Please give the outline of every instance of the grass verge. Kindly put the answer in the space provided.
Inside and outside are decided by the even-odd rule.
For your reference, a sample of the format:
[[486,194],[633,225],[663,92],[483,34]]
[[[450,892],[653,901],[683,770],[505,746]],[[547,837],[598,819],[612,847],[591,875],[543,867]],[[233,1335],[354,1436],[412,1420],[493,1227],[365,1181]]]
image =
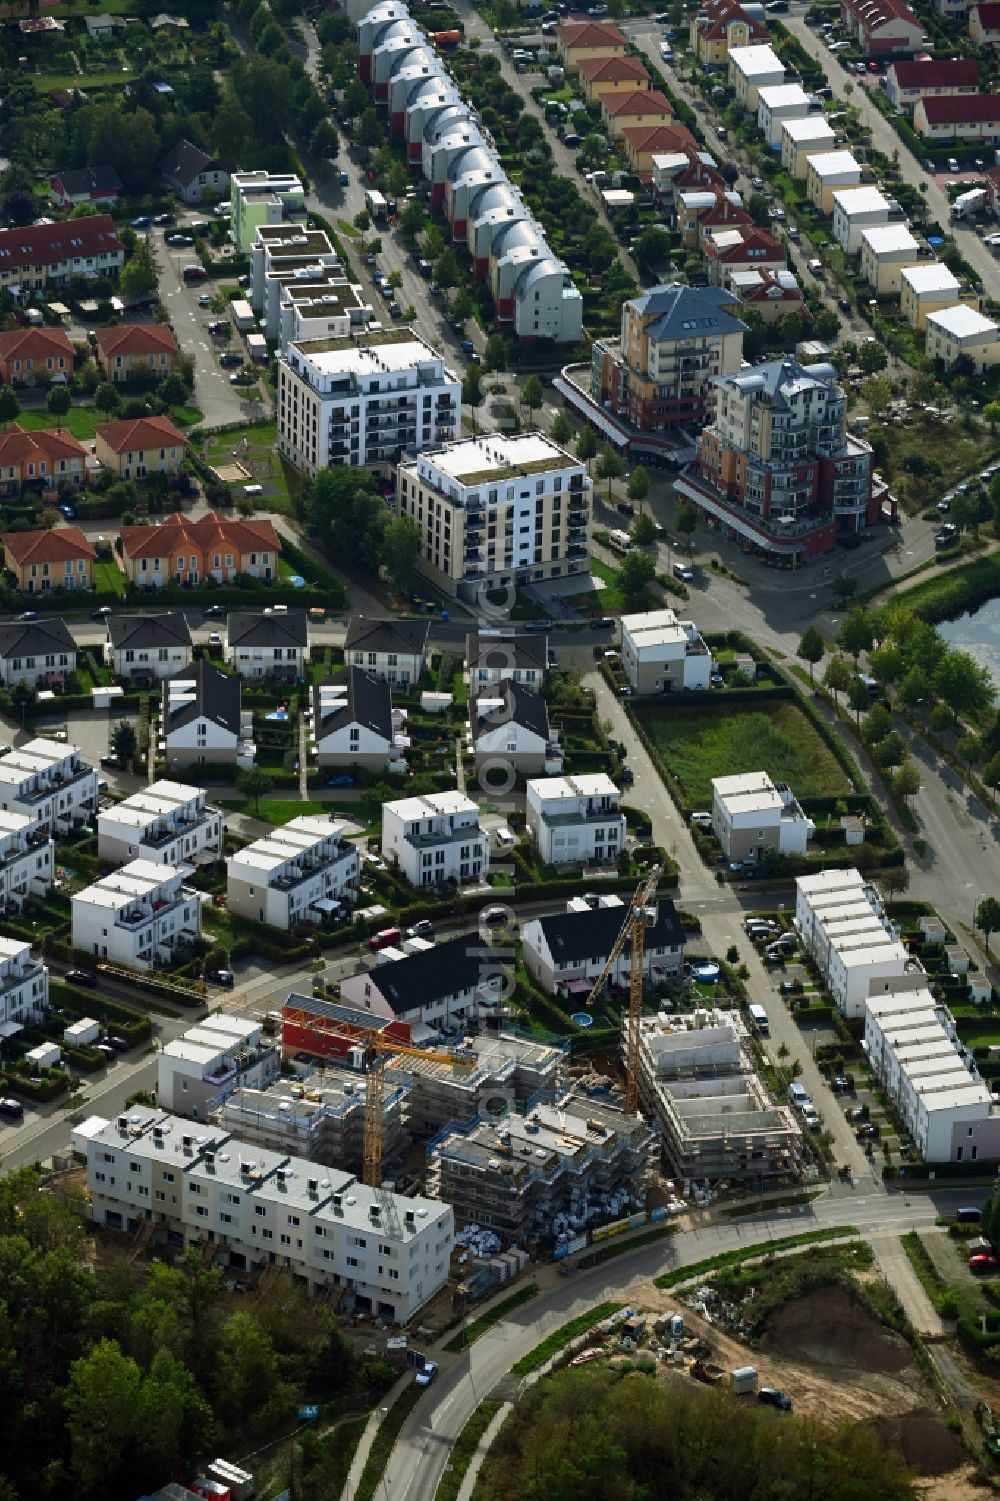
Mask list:
[[435,1496],[435,1501],[456,1501],[463,1480],[481,1439],[493,1418],[503,1405],[500,1400],[487,1399],[478,1406],[468,1420],[451,1450],[449,1466],[440,1479]]
[[424,1389],[411,1382],[400,1394],[390,1408],[377,1430],[355,1493],[355,1501],[373,1501],[387,1463],[404,1422],[422,1394]]
[[529,1302],[539,1291],[537,1283],[529,1283],[467,1325],[443,1347],[448,1352],[459,1352],[470,1346],[497,1324],[503,1321],[509,1313]]
[[757,1245],[720,1253],[696,1263],[677,1268],[656,1278],[655,1285],[661,1288],[669,1288],[718,1270],[739,1265],[745,1261],[768,1256],[777,1252],[849,1236],[859,1236],[860,1232],[856,1226],[844,1225],[781,1238]]
[[575,1339],[625,1306],[622,1302],[610,1301],[598,1305],[565,1324],[544,1339],[512,1367],[512,1374],[518,1377],[525,1376],[536,1370]]
[[777,1209],[807,1205],[822,1195],[823,1189],[818,1191],[790,1195],[771,1200],[740,1204],[723,1208],[720,1212],[723,1217],[730,1218],[747,1217],[770,1212]]
[[604,1263],[620,1255],[667,1238],[677,1233],[678,1226],[669,1223],[636,1237],[614,1240],[591,1251],[574,1263],[577,1268],[584,1270]]

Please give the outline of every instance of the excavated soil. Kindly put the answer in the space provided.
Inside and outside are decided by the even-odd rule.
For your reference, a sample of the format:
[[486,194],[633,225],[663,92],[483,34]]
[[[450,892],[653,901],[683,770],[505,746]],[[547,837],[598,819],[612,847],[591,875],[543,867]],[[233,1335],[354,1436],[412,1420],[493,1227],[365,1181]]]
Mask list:
[[843,1288],[832,1286],[804,1295],[780,1307],[771,1315],[761,1340],[761,1349],[773,1355],[818,1366],[895,1375],[914,1363],[912,1350],[903,1337],[884,1327]]
[[960,1436],[948,1429],[938,1412],[927,1408],[916,1408],[904,1414],[887,1416],[875,1419],[869,1424],[883,1444],[899,1449],[910,1467],[920,1475],[931,1477],[942,1475],[954,1470],[966,1460],[966,1454]]

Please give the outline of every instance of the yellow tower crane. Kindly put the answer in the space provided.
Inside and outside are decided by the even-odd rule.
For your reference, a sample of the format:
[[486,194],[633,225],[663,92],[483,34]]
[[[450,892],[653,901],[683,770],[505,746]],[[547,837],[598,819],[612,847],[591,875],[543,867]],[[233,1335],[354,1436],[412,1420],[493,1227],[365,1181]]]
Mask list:
[[640,1026],[644,986],[645,929],[656,923],[655,893],[662,867],[655,865],[635,892],[623,925],[601,973],[594,983],[586,1002],[588,1009],[595,1002],[627,943],[631,944],[629,998],[625,1039],[626,1083],[626,1112],[638,1115],[639,1053]]

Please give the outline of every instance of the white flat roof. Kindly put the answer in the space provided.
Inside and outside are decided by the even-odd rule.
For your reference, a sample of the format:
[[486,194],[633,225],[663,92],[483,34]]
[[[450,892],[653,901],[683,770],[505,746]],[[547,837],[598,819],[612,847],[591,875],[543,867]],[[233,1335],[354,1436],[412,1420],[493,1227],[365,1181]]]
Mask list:
[[765,86],[759,90],[758,102],[763,104],[769,109],[781,108],[785,106],[801,104],[808,107],[809,97],[799,83]]
[[778,71],[784,75],[784,66],[771,47],[767,43],[729,49],[728,58],[744,76],[750,78],[763,75],[768,75]]
[[527,786],[543,801],[568,798],[611,796],[616,798],[620,795],[619,788],[605,772],[564,777],[549,777],[529,780]]
[[927,322],[931,323],[949,335],[956,338],[996,338],[1000,330],[997,324],[966,304],[957,305],[927,314]]
[[840,150],[835,152],[820,153],[810,157],[808,162],[809,170],[814,171],[821,179],[834,176],[846,172],[856,172],[860,174],[861,167],[849,150]]
[[622,616],[621,621],[623,636],[627,634],[637,649],[686,643],[691,638],[690,631],[685,626],[692,627],[692,622],[682,622],[671,608]]
[[879,190],[872,186],[862,186],[843,189],[834,193],[833,198],[835,208],[840,207],[847,217],[885,210],[889,210],[888,202]]
[[821,115],[808,115],[806,116],[782,120],[781,126],[782,134],[786,134],[791,141],[798,144],[816,141],[833,140],[836,132]]
[[75,896],[74,900],[109,907],[119,907],[141,898],[172,880],[178,873],[175,867],[137,859],[130,862],[118,871],[102,878]]
[[843,952],[838,951],[838,956],[845,967],[850,968],[880,964],[897,959],[902,965],[909,957],[908,952],[901,943],[891,940],[886,936],[885,943],[868,945]]
[[861,237],[862,243],[867,245],[876,257],[901,253],[915,254],[917,250],[917,242],[905,225],[897,224],[891,225],[875,226],[863,231]]
[[4,936],[0,936],[0,958],[13,958],[22,954],[31,947],[29,940],[11,938]]
[[864,882],[858,868],[831,869],[796,878],[796,886],[806,897],[837,889],[863,886]]
[[903,268],[902,277],[915,293],[952,292],[958,293],[960,282],[943,263],[935,261]]
[[409,329],[412,338],[383,342],[377,333],[365,336],[365,342],[342,348],[342,341],[337,339],[335,348],[311,348],[310,344],[321,346],[327,341],[305,339],[289,346],[306,362],[323,375],[351,375],[361,378],[366,376],[407,371],[430,361],[441,362],[441,355]]
[[478,805],[463,793],[455,789],[450,789],[445,791],[396,800],[384,805],[384,811],[389,811],[402,821],[414,821],[436,816],[454,814],[472,811],[478,813]]
[[423,452],[419,457],[421,465],[425,463],[460,483],[465,475],[479,475],[485,471],[496,470],[495,479],[500,482],[504,469],[545,462],[556,468],[579,468],[581,462],[539,431],[520,435],[507,435],[492,433],[462,439],[439,448]]

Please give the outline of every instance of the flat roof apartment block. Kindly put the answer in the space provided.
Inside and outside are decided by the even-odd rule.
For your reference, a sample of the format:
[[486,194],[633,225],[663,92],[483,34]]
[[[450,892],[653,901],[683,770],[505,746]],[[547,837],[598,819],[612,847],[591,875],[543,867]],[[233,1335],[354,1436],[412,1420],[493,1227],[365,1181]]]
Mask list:
[[624,814],[619,811],[620,790],[605,772],[573,776],[537,778],[528,780],[526,794],[526,822],[542,861],[548,864],[615,864],[624,851],[626,827]]
[[98,797],[97,774],[82,761],[80,749],[39,736],[0,758],[0,810],[21,814],[54,833],[82,826],[97,809]]
[[98,817],[98,854],[100,858],[123,863],[135,859],[176,866],[195,864],[201,857],[220,858],[223,846],[224,818],[220,810],[208,805],[206,792],[192,786],[161,779],[100,813]]
[[360,871],[360,855],[357,847],[345,837],[345,825],[325,817],[306,815],[292,819],[227,859],[227,907],[239,916],[287,931],[299,923],[319,924],[342,911],[345,902],[356,900]]
[[452,790],[406,798],[382,805],[382,854],[414,887],[438,886],[446,882],[464,883],[484,881],[489,868],[489,835],[479,829],[479,806],[460,791]]
[[281,1050],[263,1036],[262,1022],[215,1011],[159,1051],[157,1062],[157,1099],[163,1109],[204,1121],[236,1089],[248,1087],[265,1088],[277,1078],[281,1064]]
[[96,958],[146,970],[175,961],[184,949],[200,937],[202,904],[199,893],[183,884],[182,871],[138,858],[72,897],[72,947]]

